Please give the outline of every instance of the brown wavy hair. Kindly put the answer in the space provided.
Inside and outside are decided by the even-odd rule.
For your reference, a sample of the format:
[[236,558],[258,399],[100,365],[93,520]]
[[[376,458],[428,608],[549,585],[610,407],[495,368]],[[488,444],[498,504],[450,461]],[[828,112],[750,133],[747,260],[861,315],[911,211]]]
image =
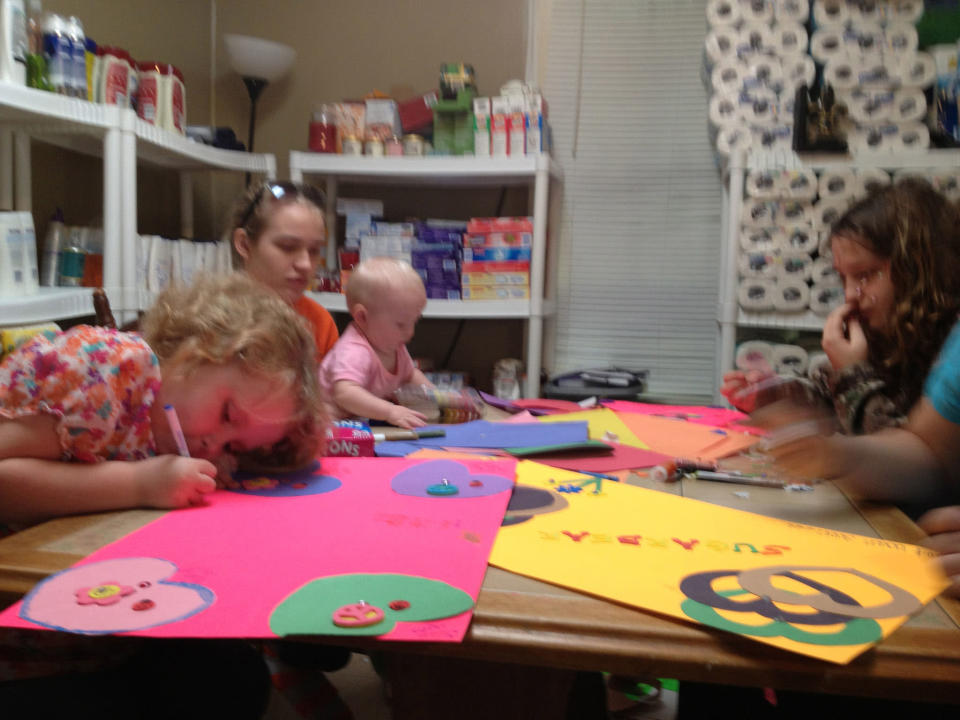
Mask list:
[[227,275],[201,276],[191,286],[170,288],[161,294],[141,322],[142,335],[162,363],[186,374],[205,364],[224,365],[234,363],[247,374],[266,378],[278,389],[294,391],[295,409],[287,436],[274,447],[256,449],[240,458],[242,465],[254,465],[265,470],[281,470],[304,465],[315,457],[320,447],[324,422],[318,384],[315,341],[300,316],[275,293],[244,273],[232,273]]
[[920,396],[924,380],[949,332],[957,321],[960,310],[960,214],[955,206],[923,179],[909,177],[879,189],[855,204],[831,227],[831,238],[841,236],[858,243],[890,263],[890,277],[894,290],[893,314],[886,333],[868,332],[871,362],[892,386],[898,388],[896,395],[909,408]]

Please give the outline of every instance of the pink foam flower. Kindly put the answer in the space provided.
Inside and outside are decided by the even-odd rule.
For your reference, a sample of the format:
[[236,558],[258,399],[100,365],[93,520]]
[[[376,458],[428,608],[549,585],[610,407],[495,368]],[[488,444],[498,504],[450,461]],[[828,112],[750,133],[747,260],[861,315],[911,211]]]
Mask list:
[[78,589],[75,593],[78,604],[83,605],[96,604],[102,606],[106,606],[119,602],[121,598],[133,593],[135,588],[112,581],[108,581],[89,587],[85,587]]

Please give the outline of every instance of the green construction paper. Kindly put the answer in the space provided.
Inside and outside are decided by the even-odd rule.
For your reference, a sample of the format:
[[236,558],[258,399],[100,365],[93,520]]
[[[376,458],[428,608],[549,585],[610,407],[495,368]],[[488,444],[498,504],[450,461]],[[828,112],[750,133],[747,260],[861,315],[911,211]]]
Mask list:
[[543,455],[548,455],[566,452],[586,452],[593,451],[599,454],[608,454],[613,452],[612,446],[599,440],[588,440],[586,441],[529,447],[505,448],[505,452],[517,457],[525,457]]
[[[358,573],[318,578],[295,590],[276,606],[270,617],[270,629],[279,636],[310,634],[352,636],[377,636],[389,633],[398,621],[416,622],[435,620],[454,616],[472,609],[473,601],[467,593],[444,582],[416,576],[389,573],[377,574]],[[338,608],[361,602],[381,608],[385,618],[376,624],[364,627],[341,627],[333,623],[332,615]],[[410,603],[408,609],[394,610],[388,606],[394,600],[404,600]]]

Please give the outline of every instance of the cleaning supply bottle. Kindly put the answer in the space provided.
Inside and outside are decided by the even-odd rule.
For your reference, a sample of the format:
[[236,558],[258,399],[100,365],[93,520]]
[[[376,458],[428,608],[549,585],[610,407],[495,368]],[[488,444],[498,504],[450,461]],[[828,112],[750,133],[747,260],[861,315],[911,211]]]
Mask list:
[[16,84],[26,85],[26,68],[27,42],[26,15],[23,0],[0,0],[0,80]]
[[64,247],[66,241],[62,210],[58,206],[48,225],[41,257],[40,270],[40,285],[46,287],[53,287],[58,285],[59,279],[59,262],[60,254]]
[[27,76],[27,86],[34,88],[48,91],[52,89],[48,77],[46,60],[43,47],[43,27],[42,8],[40,0],[29,0],[28,6],[27,21],[28,50],[26,58]]

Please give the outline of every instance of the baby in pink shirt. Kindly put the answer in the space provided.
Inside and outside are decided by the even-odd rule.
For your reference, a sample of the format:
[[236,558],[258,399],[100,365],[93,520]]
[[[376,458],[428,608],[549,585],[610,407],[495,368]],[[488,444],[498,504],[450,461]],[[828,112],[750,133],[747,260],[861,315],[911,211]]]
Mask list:
[[346,289],[347,306],[353,321],[324,358],[319,371],[320,384],[329,402],[332,418],[360,417],[384,421],[397,427],[412,428],[426,425],[424,414],[392,402],[390,398],[402,384],[432,385],[415,366],[405,344],[413,337],[415,326],[426,304],[426,293],[420,276],[408,263],[390,258],[378,257],[362,261],[351,273]]

